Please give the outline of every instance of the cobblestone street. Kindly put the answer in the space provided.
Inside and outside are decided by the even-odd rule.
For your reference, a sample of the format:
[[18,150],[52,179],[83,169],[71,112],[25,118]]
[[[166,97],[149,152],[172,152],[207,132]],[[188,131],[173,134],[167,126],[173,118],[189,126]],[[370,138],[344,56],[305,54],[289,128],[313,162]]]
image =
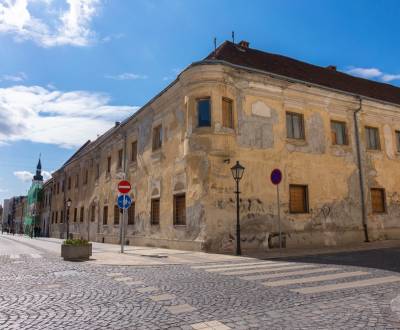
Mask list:
[[1,271],[0,329],[318,329],[400,329],[400,261],[398,257],[400,250],[395,248],[314,256],[265,260],[232,258],[228,261],[144,266],[121,266],[99,265],[92,261],[79,263],[63,262],[57,254],[40,247],[41,242],[24,239],[15,240],[12,236],[0,236]]

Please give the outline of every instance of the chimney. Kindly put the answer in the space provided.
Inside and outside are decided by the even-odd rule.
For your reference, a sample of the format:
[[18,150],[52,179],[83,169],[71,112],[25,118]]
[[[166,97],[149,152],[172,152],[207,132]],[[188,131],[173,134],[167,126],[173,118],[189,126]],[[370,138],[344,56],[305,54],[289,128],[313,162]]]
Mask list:
[[335,65],[330,65],[325,68],[333,71],[337,71],[337,66]]
[[118,127],[120,124],[120,122],[118,121],[115,122],[115,127]]
[[248,47],[249,49],[249,42],[244,40],[243,40],[239,42],[239,46],[240,46],[247,49]]

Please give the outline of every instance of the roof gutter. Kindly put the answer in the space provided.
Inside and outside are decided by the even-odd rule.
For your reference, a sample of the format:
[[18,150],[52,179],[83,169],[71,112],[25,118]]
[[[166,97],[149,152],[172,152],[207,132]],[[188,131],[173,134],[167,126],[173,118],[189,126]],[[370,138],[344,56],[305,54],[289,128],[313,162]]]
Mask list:
[[362,98],[358,96],[359,102],[359,106],[353,113],[354,126],[355,134],[355,138],[357,157],[357,162],[359,177],[360,195],[362,222],[364,233],[365,242],[369,242],[368,228],[367,219],[367,213],[365,199],[365,182],[363,169],[362,164],[362,160],[360,140],[360,135],[358,121],[358,114],[362,109]]

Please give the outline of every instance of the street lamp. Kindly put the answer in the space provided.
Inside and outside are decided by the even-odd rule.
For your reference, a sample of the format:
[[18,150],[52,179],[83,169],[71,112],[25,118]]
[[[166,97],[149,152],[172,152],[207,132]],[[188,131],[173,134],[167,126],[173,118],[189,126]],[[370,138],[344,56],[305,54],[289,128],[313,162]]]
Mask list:
[[240,195],[239,186],[239,181],[242,179],[245,168],[237,161],[235,165],[231,168],[231,170],[233,177],[236,182],[236,211],[237,215],[236,234],[237,245],[236,248],[236,253],[237,255],[241,255],[240,236],[240,216],[239,211],[240,207],[239,202],[239,193]]
[[67,234],[67,239],[69,239],[69,219],[70,209],[72,202],[70,198],[68,198],[68,200],[66,202],[67,211],[66,214],[66,218]]

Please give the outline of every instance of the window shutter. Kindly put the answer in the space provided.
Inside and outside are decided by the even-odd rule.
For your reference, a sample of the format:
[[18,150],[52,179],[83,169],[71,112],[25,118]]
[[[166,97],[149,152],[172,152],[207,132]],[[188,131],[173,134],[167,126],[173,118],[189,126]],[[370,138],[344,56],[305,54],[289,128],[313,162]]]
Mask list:
[[290,185],[290,212],[293,213],[307,213],[308,211],[307,198],[307,188],[306,186],[296,185]]
[[381,213],[385,212],[385,207],[384,190],[382,189],[375,188],[371,189],[371,195],[372,211],[375,213]]

